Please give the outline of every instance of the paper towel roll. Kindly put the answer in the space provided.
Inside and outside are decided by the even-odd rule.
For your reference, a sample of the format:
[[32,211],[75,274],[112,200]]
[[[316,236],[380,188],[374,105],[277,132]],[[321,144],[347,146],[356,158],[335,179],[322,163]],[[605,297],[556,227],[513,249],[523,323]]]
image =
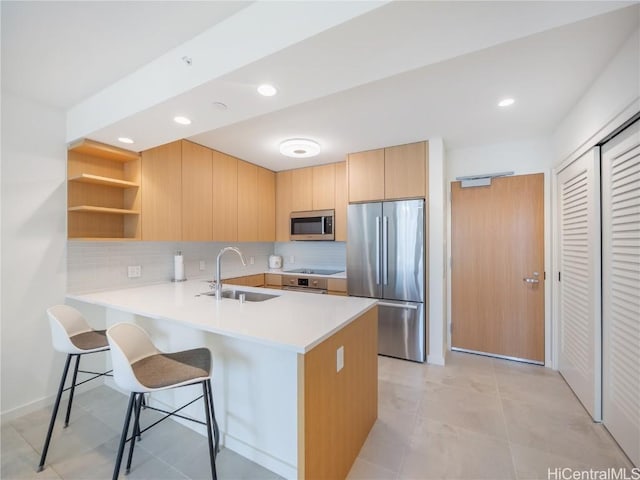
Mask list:
[[184,268],[183,257],[181,253],[178,253],[178,254],[174,256],[174,280],[177,281],[181,281],[185,279],[184,276]]

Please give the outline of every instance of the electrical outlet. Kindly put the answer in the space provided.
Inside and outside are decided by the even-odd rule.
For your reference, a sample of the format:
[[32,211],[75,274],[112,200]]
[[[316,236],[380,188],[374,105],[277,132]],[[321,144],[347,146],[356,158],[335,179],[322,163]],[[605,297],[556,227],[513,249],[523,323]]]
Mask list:
[[336,354],[336,372],[340,372],[343,369],[344,365],[344,348],[345,347],[341,346],[337,349]]
[[128,278],[136,278],[141,277],[141,266],[137,265],[139,266],[128,266]]
[[255,259],[255,257],[254,256],[250,256],[249,259],[249,263],[250,265],[254,265]]
[[206,262],[202,260],[199,263],[199,267],[200,271],[204,271],[206,268]]

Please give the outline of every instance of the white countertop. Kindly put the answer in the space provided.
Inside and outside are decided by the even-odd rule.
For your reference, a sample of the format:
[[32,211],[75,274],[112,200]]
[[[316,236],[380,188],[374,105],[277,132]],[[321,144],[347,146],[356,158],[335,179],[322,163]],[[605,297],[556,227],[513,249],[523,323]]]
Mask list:
[[[197,295],[209,291],[209,284],[201,279],[177,283],[170,282],[139,287],[80,294],[68,294],[67,298],[123,311],[147,317],[185,324],[201,330],[235,338],[251,341],[301,353],[305,353],[375,305],[377,300],[362,298],[305,293],[241,286],[236,289],[273,294],[279,297],[260,302],[241,302],[231,299],[222,299],[218,302],[213,296]],[[224,290],[235,288],[229,284],[223,284]]]

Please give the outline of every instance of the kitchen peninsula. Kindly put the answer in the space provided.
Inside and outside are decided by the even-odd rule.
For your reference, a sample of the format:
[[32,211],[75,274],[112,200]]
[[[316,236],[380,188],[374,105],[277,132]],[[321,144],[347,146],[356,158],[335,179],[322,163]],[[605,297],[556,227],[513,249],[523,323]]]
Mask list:
[[[345,478],[377,417],[377,308],[375,300],[243,287],[248,301],[253,293],[274,295],[267,300],[254,302],[223,298],[218,301],[212,296],[203,294],[210,290],[206,281],[192,280],[179,283],[166,283],[92,293],[67,295],[68,301],[77,308],[103,312],[105,327],[124,321],[138,324],[149,332],[157,346],[166,352],[206,345],[213,351],[213,384],[216,413],[225,446],[287,478]],[[195,396],[194,392],[171,391],[154,394],[150,401],[170,406],[180,405]],[[185,410],[191,417],[202,418],[201,405],[197,403]],[[232,285],[224,285],[224,290],[234,290]]]

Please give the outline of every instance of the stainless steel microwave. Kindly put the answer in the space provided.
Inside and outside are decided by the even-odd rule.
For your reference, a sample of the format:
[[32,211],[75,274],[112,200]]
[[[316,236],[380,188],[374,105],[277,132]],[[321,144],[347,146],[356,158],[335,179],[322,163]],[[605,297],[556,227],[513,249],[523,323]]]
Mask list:
[[335,240],[334,227],[334,222],[335,210],[319,210],[315,211],[292,212],[290,215],[290,240],[305,240],[309,241],[322,240]]

